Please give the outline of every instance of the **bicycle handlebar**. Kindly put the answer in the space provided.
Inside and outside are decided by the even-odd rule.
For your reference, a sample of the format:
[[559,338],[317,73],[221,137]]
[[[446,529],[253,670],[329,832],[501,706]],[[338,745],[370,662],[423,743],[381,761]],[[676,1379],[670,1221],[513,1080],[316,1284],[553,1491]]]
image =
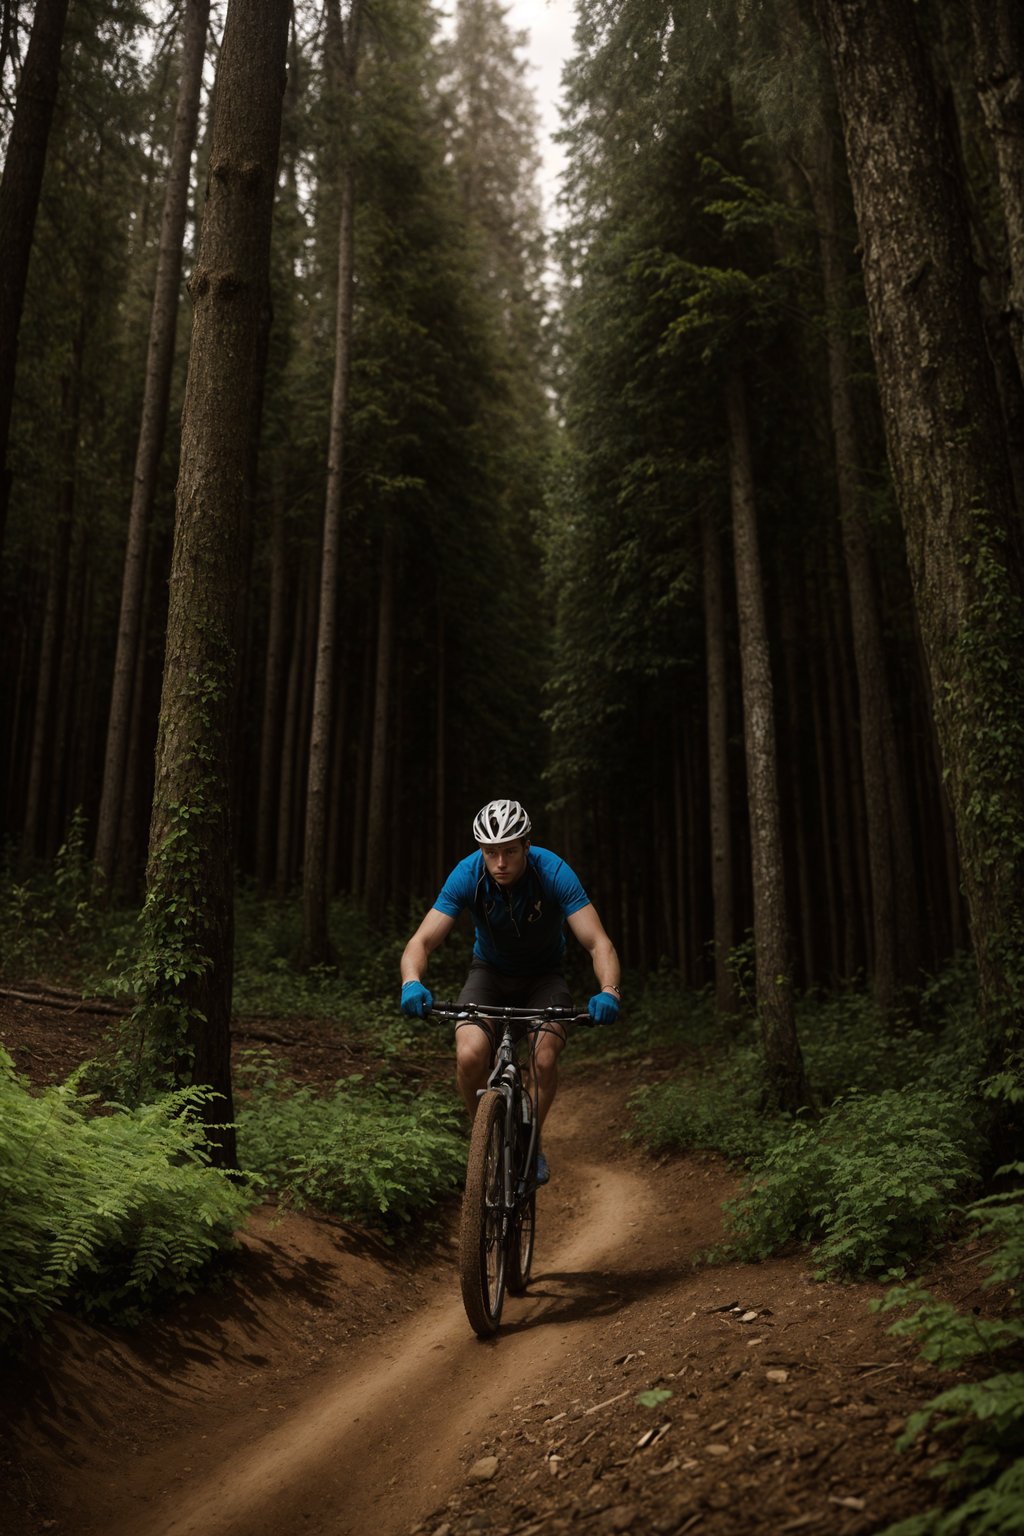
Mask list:
[[427,1013],[444,1019],[461,1018],[482,1018],[513,1023],[522,1022],[534,1022],[538,1024],[561,1022],[591,1026],[597,1023],[586,1011],[580,1013],[574,1007],[554,1006],[540,1008],[472,1003],[461,1004],[445,1001],[434,1001]]

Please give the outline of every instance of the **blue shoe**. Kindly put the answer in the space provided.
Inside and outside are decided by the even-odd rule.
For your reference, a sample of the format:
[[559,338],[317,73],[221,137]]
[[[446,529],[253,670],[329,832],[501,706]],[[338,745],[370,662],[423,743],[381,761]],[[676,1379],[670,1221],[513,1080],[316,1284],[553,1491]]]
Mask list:
[[545,1184],[550,1180],[550,1169],[546,1158],[542,1151],[538,1151],[536,1163],[536,1182],[538,1186]]

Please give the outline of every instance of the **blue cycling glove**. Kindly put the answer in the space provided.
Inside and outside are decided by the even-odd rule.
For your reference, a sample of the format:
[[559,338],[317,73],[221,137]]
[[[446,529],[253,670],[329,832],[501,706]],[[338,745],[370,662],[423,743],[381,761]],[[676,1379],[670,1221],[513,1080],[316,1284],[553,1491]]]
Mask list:
[[424,1018],[431,1008],[433,1000],[431,992],[418,980],[411,980],[403,983],[401,995],[401,1010],[405,1015]]
[[610,993],[602,991],[590,998],[588,1005],[588,1011],[592,1019],[599,1024],[614,1024],[619,1017],[619,1001]]

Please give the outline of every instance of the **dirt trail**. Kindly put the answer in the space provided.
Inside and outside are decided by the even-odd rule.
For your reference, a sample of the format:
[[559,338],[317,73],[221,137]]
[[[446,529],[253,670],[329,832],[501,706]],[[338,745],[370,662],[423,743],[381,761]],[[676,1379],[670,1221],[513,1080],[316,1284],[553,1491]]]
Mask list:
[[574,1315],[574,1275],[588,1275],[626,1245],[651,1202],[641,1179],[632,1171],[602,1170],[571,1157],[567,1140],[551,1137],[551,1157],[562,1159],[563,1177],[580,1191],[576,1206],[559,1236],[548,1232],[547,1258],[532,1296],[508,1301],[501,1343],[481,1345],[470,1332],[457,1294],[449,1292],[389,1337],[387,1348],[336,1376],[285,1422],[226,1460],[199,1486],[131,1529],[132,1536],[261,1536],[300,1529],[311,1533],[372,1531],[382,1536],[408,1531],[458,1483],[463,1445],[516,1394],[527,1394],[573,1350],[588,1319]]
[[[356,1536],[461,1536],[480,1531],[540,1536],[579,1531],[847,1533],[871,1532],[931,1501],[924,1479],[931,1456],[899,1456],[893,1437],[923,1393],[909,1348],[892,1342],[865,1307],[871,1288],[814,1285],[801,1255],[750,1266],[699,1267],[694,1258],[721,1233],[721,1203],[733,1182],[717,1159],[652,1161],[623,1147],[621,1093],[615,1077],[593,1073],[568,1081],[546,1142],[555,1178],[540,1195],[534,1281],[526,1298],[508,1298],[501,1334],[486,1344],[474,1339],[462,1310],[452,1252],[421,1270],[347,1244],[345,1229],[314,1221],[256,1233],[241,1273],[220,1298],[198,1298],[185,1315],[133,1335],[67,1323],[38,1361],[28,1405],[15,1416],[15,1450],[0,1467],[23,1490],[11,1536]],[[655,1386],[664,1390],[664,1404],[645,1408],[636,1395]],[[475,1482],[472,1469],[486,1455],[490,1480]]]

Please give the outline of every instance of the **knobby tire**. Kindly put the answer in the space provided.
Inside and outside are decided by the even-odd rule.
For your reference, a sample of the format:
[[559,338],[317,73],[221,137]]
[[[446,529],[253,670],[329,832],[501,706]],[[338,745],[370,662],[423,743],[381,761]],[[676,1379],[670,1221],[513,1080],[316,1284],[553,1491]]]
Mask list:
[[526,1290],[530,1279],[534,1249],[536,1214],[536,1189],[534,1188],[517,1205],[512,1237],[509,1248],[508,1274],[507,1289],[512,1294],[519,1294]]
[[516,1207],[508,1249],[508,1270],[507,1289],[512,1294],[520,1294],[526,1290],[530,1279],[534,1251],[536,1216],[535,1158],[527,1165],[533,1108],[532,1102],[527,1091],[521,1102],[522,1123],[519,1129],[519,1165],[516,1177],[529,1185],[529,1193],[524,1195],[517,1192]]
[[504,1170],[506,1154],[505,1143],[505,1100],[501,1094],[493,1091],[485,1094],[479,1102],[470,1143],[460,1231],[460,1275],[463,1301],[470,1324],[481,1339],[492,1336],[499,1326],[506,1285],[506,1254],[502,1238]]

